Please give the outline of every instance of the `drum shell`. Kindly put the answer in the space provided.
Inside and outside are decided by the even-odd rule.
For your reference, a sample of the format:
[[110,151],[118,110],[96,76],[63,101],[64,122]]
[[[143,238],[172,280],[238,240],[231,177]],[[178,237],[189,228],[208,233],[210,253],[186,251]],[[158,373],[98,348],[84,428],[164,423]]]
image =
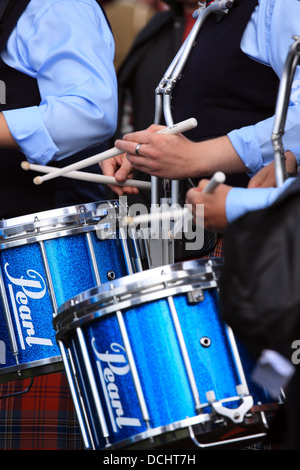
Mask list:
[[[128,274],[128,267],[125,259],[121,242],[117,232],[110,238],[101,239],[96,232],[99,228],[97,223],[104,217],[95,215],[99,203],[69,209],[71,213],[65,216],[65,209],[38,214],[39,223],[35,223],[35,216],[29,216],[4,222],[0,244],[1,300],[0,311],[1,331],[0,382],[52,372],[64,369],[55,336],[52,321],[60,305],[81,292],[108,281],[110,276],[117,278]],[[6,327],[7,313],[11,319],[17,345],[17,360],[12,347],[9,333]],[[82,207],[87,212],[82,214]]]
[[[206,391],[214,390],[217,400],[226,400],[228,407],[234,407],[237,396],[236,386],[242,382],[233,354],[226,326],[219,317],[219,301],[217,289],[212,287],[204,290],[201,302],[191,302],[189,293],[200,287],[187,282],[180,293],[171,288],[150,294],[145,293],[131,302],[127,299],[105,308],[105,302],[95,300],[96,296],[91,295],[90,302],[87,302],[78,316],[79,307],[74,307],[75,316],[72,320],[67,314],[68,320],[59,317],[66,314],[62,308],[55,322],[58,330],[57,338],[64,343],[69,352],[85,405],[96,448],[101,449],[106,446],[106,440],[97,415],[97,408],[95,404],[95,392],[101,403],[109,438],[109,443],[113,446],[121,447],[139,439],[148,430],[139,401],[133,376],[130,369],[123,335],[120,330],[120,315],[125,326],[140,384],[150,419],[149,423],[150,429],[163,429],[191,418],[209,420],[210,409],[207,403]],[[186,367],[171,313],[172,303],[175,307],[193,371],[202,406],[201,410],[197,410]],[[89,374],[86,367],[87,356],[83,352],[78,329],[82,332],[97,391],[92,388]],[[255,399],[258,402],[269,400],[260,389]],[[248,367],[253,365],[252,358],[247,357]]]

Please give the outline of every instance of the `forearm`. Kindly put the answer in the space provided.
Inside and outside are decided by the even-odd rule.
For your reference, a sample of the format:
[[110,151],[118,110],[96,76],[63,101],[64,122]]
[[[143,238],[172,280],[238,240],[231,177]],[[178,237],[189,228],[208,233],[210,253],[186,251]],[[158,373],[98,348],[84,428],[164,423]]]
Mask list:
[[10,131],[4,116],[3,113],[0,113],[0,147],[3,148],[18,148],[18,146],[13,137]]
[[235,150],[230,140],[226,135],[222,137],[194,144],[194,150],[195,156],[194,158],[195,164],[193,172],[193,177],[200,177],[212,174],[217,171],[222,171],[225,173],[232,173],[247,172],[248,169],[243,162]]

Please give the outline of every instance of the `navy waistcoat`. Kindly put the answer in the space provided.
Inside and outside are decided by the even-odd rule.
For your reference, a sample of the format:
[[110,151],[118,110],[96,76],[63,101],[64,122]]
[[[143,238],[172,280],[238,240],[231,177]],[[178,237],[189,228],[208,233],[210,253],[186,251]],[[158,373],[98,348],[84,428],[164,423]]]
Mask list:
[[[273,115],[275,111],[279,83],[279,79],[272,68],[256,61],[245,54],[240,47],[241,40],[246,27],[259,0],[237,0],[232,9],[218,22],[214,14],[208,18],[200,31],[181,75],[172,93],[172,113],[175,123],[194,116],[198,122],[198,127],[185,135],[196,142],[224,135],[235,129],[254,124]],[[244,185],[240,176],[237,182],[230,178],[232,184]]]

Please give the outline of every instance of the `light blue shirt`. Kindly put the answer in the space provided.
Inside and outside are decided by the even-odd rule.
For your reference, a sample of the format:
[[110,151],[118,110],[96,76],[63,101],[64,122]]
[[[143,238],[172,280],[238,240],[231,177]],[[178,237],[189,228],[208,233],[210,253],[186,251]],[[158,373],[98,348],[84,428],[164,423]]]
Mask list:
[[115,47],[112,34],[101,9],[95,0],[31,0],[10,36],[6,47],[1,56],[6,64],[36,79],[40,90],[41,102],[39,106],[10,110],[3,113],[11,133],[30,163],[46,164],[52,160],[60,160],[77,152],[105,141],[114,134],[117,120],[117,81],[113,64]]
[[[241,47],[244,52],[254,59],[271,67],[281,79],[290,46],[294,43],[293,35],[300,35],[300,0],[259,0],[259,4],[255,9],[243,35]],[[274,116],[257,124],[232,131],[228,135],[236,151],[252,174],[258,171],[273,160],[274,156],[271,139],[274,123]],[[299,146],[300,126],[300,67],[298,67],[293,82],[293,86],[283,140],[286,151]],[[297,153],[296,158],[300,164],[300,153]]]
[[[274,188],[232,188],[229,192],[226,199],[226,214],[229,224],[246,213],[251,211],[263,209],[273,204],[280,195],[295,181],[295,177],[291,177],[286,180],[282,186]],[[296,148],[292,149],[293,153],[297,155],[300,151],[300,145]]]
[[229,223],[233,222],[238,218],[251,211],[263,209],[273,204],[280,195],[286,190],[289,185],[295,181],[295,178],[288,178],[281,187],[271,188],[232,188],[228,193],[226,200],[226,216]]
[[[277,75],[281,78],[290,46],[294,43],[293,35],[300,35],[300,0],[260,0],[246,28],[241,45],[243,51],[251,57],[273,68]],[[235,149],[249,170],[252,175],[275,159],[271,138],[274,124],[274,116],[257,124],[232,131],[228,135]],[[263,208],[272,204],[293,180],[291,177],[281,188],[255,188],[251,189],[233,188],[228,194],[226,202],[226,213],[228,221],[232,222],[237,218],[249,211]],[[300,165],[300,68],[298,66],[294,79],[283,139],[284,150],[292,150]]]

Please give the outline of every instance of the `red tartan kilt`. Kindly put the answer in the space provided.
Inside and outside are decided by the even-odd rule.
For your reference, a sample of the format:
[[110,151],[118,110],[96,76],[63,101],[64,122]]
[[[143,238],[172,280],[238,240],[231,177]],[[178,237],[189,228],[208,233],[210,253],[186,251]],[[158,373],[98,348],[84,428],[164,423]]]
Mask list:
[[[66,377],[64,373],[55,373],[34,378],[34,383],[30,391],[20,396],[0,399],[0,450],[83,450],[82,439]],[[0,396],[19,392],[26,389],[30,382],[29,378],[0,385]]]

